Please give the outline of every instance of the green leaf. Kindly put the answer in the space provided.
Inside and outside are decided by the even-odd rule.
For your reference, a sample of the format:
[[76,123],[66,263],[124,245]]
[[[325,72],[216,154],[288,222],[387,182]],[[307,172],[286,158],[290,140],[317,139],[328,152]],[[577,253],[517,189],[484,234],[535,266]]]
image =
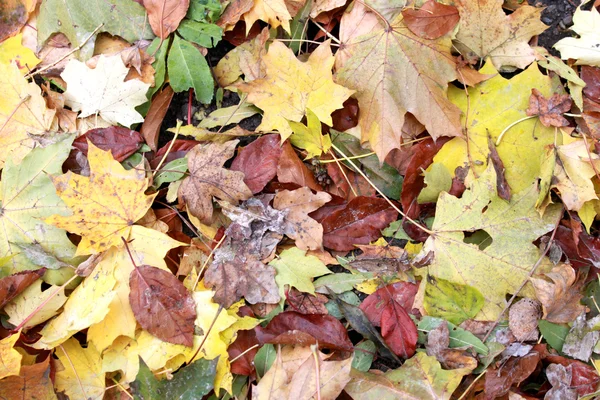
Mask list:
[[446,280],[428,276],[425,290],[424,307],[428,315],[443,318],[456,325],[457,325],[468,319],[474,318],[484,305],[484,298],[478,290],[469,286],[453,283]]
[[105,32],[121,37],[130,43],[143,39],[153,39],[154,35],[148,21],[144,7],[132,0],[91,0],[87,1],[75,0],[44,0],[41,5],[37,22],[38,46],[41,48],[53,33],[61,32],[68,38],[73,48],[83,45],[78,58],[83,61],[91,57],[95,42],[95,36],[82,45],[92,32],[102,24],[104,24],[96,33]]
[[[359,297],[352,291],[347,291],[339,294],[339,299],[347,303],[355,306],[359,306],[361,302]],[[325,305],[329,314],[338,319],[342,319],[343,315],[337,304],[335,300],[329,300]]]
[[298,53],[302,44],[303,44],[302,40],[306,38],[306,33],[308,29],[307,24],[312,6],[313,2],[312,0],[308,0],[304,5],[297,13],[294,17],[290,22],[290,32],[289,36],[292,41],[288,43],[290,48],[294,53]]
[[[377,187],[388,197],[398,200],[402,189],[403,178],[396,169],[385,163],[381,165],[376,155],[373,154],[368,156],[355,159],[353,161],[355,165],[360,165],[361,169]],[[332,136],[333,144],[339,148],[349,157],[362,156],[371,153],[360,145],[360,141],[354,136],[331,129],[330,131]],[[344,162],[349,168],[353,169],[349,162]]]
[[185,39],[206,48],[212,48],[221,40],[223,33],[223,29],[216,25],[208,23],[192,21],[193,20],[183,20],[176,31]]
[[567,335],[570,329],[567,325],[555,324],[545,320],[539,320],[538,325],[541,333],[544,337],[549,345],[557,351],[561,352]]
[[194,20],[200,22],[216,22],[220,16],[222,11],[221,3],[217,0],[191,0],[189,6],[186,17]]
[[[155,60],[152,65],[155,71],[155,85],[148,90],[147,95],[147,99],[152,99],[153,94],[160,90],[165,81],[167,68],[166,61],[167,63],[167,53],[170,40],[168,39],[163,41],[159,38],[155,38],[146,51],[149,54],[154,54]],[[150,102],[147,102],[148,106],[149,107]]]
[[276,358],[276,350],[273,344],[265,344],[260,348],[256,354],[254,359],[254,363],[256,371],[258,377],[264,376],[274,362]]
[[168,163],[163,167],[159,171],[154,178],[153,185],[157,188],[163,184],[173,182],[182,179],[188,170],[187,158],[183,157],[172,161]]
[[171,47],[169,53],[167,62],[169,78],[171,86],[175,92],[181,92],[193,88],[195,92],[195,96],[197,100],[205,104],[210,103],[213,97],[214,85],[214,81],[208,65],[204,57],[194,45],[176,36],[175,36]]
[[171,380],[157,380],[152,372],[140,357],[140,366],[138,374],[135,381],[131,383],[132,393],[135,399],[146,400],[159,400],[168,399],[191,400],[199,399],[210,392],[213,388],[213,382],[215,378],[218,358],[212,360],[200,359],[179,370]]
[[328,294],[327,288],[338,294],[352,290],[355,286],[365,281],[368,277],[362,274],[340,273],[335,273],[320,278],[314,281],[313,283],[317,292]]
[[275,268],[277,272],[275,279],[279,288],[279,292],[282,298],[285,299],[285,284],[295,288],[302,292],[314,294],[315,289],[311,278],[320,276],[332,273],[317,257],[310,255],[306,255],[306,251],[295,247],[283,251],[278,258],[273,259],[269,264]]
[[[0,257],[11,257],[7,263],[11,269],[11,273],[39,268],[43,266],[60,268],[65,263],[72,263],[76,248],[68,238],[66,231],[45,223],[45,219],[56,214],[66,216],[71,214],[70,210],[56,194],[56,190],[50,178],[51,175],[58,175],[62,173],[62,165],[69,154],[74,136],[68,136],[64,140],[43,148],[37,147],[24,157],[20,164],[15,165],[9,156],[2,172],[0,187],[1,211],[0,216]],[[45,264],[50,258],[56,262]]]
[[399,220],[393,222],[386,228],[381,231],[382,235],[385,237],[392,237],[396,239],[412,240],[405,231],[402,226],[404,220]]
[[293,132],[290,138],[291,144],[299,148],[307,151],[307,159],[320,156],[324,153],[327,153],[331,147],[331,140],[329,134],[323,135],[322,131],[321,123],[316,115],[308,108],[306,110],[307,122],[306,126],[298,122],[287,120]]
[[201,120],[201,121],[197,127],[209,129],[230,124],[236,124],[247,118],[251,117],[259,112],[258,108],[248,103],[245,102],[240,105],[238,105],[217,109]]
[[440,193],[449,191],[452,185],[452,176],[445,166],[439,163],[433,163],[429,169],[424,172],[424,181],[427,186],[421,190],[417,199],[418,203],[436,202]]
[[366,372],[370,369],[376,352],[376,348],[375,343],[369,340],[367,340],[362,342],[355,346],[355,349],[352,362],[352,368],[353,368],[359,371]]
[[419,332],[419,343],[426,343],[426,335],[432,330],[436,328],[443,323],[447,323],[448,325],[450,340],[449,348],[464,347],[466,346],[473,347],[476,352],[485,356],[488,352],[488,348],[481,340],[471,333],[443,319],[429,316],[424,316],[421,321],[418,322],[417,328]]

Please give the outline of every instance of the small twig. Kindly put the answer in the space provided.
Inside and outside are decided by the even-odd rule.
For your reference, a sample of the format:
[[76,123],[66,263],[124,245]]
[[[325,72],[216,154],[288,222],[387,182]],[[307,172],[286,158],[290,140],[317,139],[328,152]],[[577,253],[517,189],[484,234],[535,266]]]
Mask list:
[[343,167],[335,155],[334,152],[330,152],[331,156],[332,156],[334,161],[338,166],[339,169],[346,181],[347,181],[350,188],[355,197],[359,197],[357,193],[353,187],[351,182],[343,169]]
[[174,136],[170,144],[162,158],[152,174],[152,181],[153,181],[157,173],[158,172],[165,161],[173,146],[178,136],[180,129],[182,125],[182,121],[181,120],[177,120],[176,131]]
[[[374,152],[370,152],[364,154],[348,157],[349,160],[359,159],[368,157],[377,154]],[[338,162],[336,158],[332,159],[334,160],[320,160],[318,161],[322,164],[326,164],[329,163]]]
[[80,50],[98,31],[100,29],[104,26],[104,22],[99,25],[92,32],[81,44],[64,55],[57,60],[50,64],[36,71],[26,74],[24,78],[29,78],[33,76],[37,75],[55,66],[74,53]]
[[[322,42],[321,42],[305,39],[276,39],[277,41],[286,42],[297,42],[310,43],[320,45],[324,43]],[[334,43],[331,43],[330,45],[335,47],[339,47],[339,45]]]
[[[117,387],[121,392],[126,394],[129,398],[133,400],[134,398],[127,390],[124,386],[117,381],[116,381],[114,377],[113,376],[112,381],[116,383],[114,384],[116,385],[110,387]],[[108,388],[105,389],[108,390]]]
[[341,45],[341,41],[337,38],[334,36],[317,22],[313,20],[310,21],[317,26],[326,36],[339,45]]
[[316,388],[317,400],[321,400],[320,381],[320,371],[318,351],[318,341],[317,344],[313,345],[310,346],[311,351],[315,360],[316,383]]
[[204,336],[203,339],[195,353],[189,362],[185,363],[188,365],[193,362],[196,357],[202,348],[208,337],[217,319],[224,307],[220,304],[219,307],[215,316]]
[[496,146],[499,146],[503,136],[508,130],[519,123],[527,120],[530,119],[538,117],[538,115],[534,115],[530,116],[527,116],[515,121],[509,125],[502,131],[498,137],[496,142]]
[[487,369],[486,369],[478,375],[457,400],[463,400],[465,397],[471,390],[475,384],[487,371]]
[[259,347],[260,345],[261,344],[256,344],[251,347],[247,349],[238,355],[234,358],[229,361],[230,363],[231,364],[255,348]]

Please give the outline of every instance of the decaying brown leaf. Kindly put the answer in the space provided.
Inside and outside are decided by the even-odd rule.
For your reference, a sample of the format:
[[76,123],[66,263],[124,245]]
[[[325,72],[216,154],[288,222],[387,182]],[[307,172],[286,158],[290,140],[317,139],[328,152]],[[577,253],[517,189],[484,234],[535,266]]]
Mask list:
[[561,115],[571,109],[572,101],[570,96],[566,94],[555,94],[549,99],[545,98],[540,91],[534,88],[529,100],[529,107],[526,111],[527,115],[531,116],[538,115],[542,124],[547,127],[551,126],[560,127],[569,125],[569,121]]
[[144,0],[143,4],[148,13],[148,18],[154,34],[163,39],[167,38],[172,32],[176,30],[180,22],[185,16],[189,6],[189,0]]

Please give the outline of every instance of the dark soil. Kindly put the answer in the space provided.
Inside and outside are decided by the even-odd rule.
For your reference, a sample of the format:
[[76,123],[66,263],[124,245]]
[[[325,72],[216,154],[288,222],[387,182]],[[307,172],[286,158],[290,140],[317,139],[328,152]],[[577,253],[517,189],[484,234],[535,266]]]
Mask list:
[[558,52],[552,47],[559,39],[573,35],[569,29],[573,24],[573,14],[578,5],[573,0],[530,0],[529,4],[539,7],[547,7],[543,10],[541,21],[550,27],[538,37],[538,45],[548,49],[553,55],[559,56]]

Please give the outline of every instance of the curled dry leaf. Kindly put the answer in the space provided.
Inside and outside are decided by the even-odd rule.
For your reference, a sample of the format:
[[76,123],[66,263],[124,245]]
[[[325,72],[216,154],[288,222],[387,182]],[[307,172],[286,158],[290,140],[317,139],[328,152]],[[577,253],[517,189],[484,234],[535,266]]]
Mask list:
[[465,368],[472,370],[476,368],[478,363],[476,359],[470,355],[464,350],[448,348],[450,343],[448,324],[446,322],[442,322],[439,326],[430,331],[427,335],[427,354],[431,356],[435,356],[438,361],[447,369],[453,370],[451,369]]
[[404,17],[404,22],[413,33],[423,38],[433,40],[445,35],[452,30],[456,26],[460,19],[458,11],[454,6],[442,4],[432,0],[427,0],[420,9],[416,10],[407,8],[401,12]]
[[296,246],[303,250],[317,250],[322,248],[323,244],[323,226],[313,219],[308,216],[308,213],[313,212],[331,200],[333,198],[328,193],[320,192],[313,194],[311,190],[307,187],[303,187],[292,191],[286,190],[278,192],[273,201],[273,207],[278,210],[286,212],[284,233],[289,237],[296,241]]
[[293,183],[301,186],[305,186],[316,191],[321,191],[322,187],[317,183],[313,174],[308,168],[300,159],[289,142],[287,140],[282,147],[282,151],[277,168],[277,177],[279,182],[284,183]]
[[143,5],[147,12],[149,22],[155,35],[163,39],[167,38],[171,33],[175,31],[186,14],[189,6],[189,0],[144,0]]
[[172,274],[162,269],[146,265],[141,265],[132,270],[129,281],[130,288],[129,299],[133,312],[138,323],[151,334],[164,341],[175,344],[182,344],[190,347],[193,345],[194,327],[196,316],[196,308],[194,300],[183,284]]
[[190,212],[204,223],[211,224],[213,209],[212,200],[213,196],[233,204],[251,197],[252,193],[243,181],[244,173],[237,171],[231,171],[223,168],[223,164],[232,157],[238,140],[233,140],[222,144],[214,143],[194,147],[188,154],[188,166],[190,174],[183,182],[179,189],[179,195],[186,203]]
[[526,112],[528,116],[538,115],[542,124],[547,127],[551,126],[560,127],[569,125],[569,121],[561,115],[571,109],[572,103],[571,97],[567,94],[554,94],[548,99],[537,89],[533,88],[529,101],[529,106]]

